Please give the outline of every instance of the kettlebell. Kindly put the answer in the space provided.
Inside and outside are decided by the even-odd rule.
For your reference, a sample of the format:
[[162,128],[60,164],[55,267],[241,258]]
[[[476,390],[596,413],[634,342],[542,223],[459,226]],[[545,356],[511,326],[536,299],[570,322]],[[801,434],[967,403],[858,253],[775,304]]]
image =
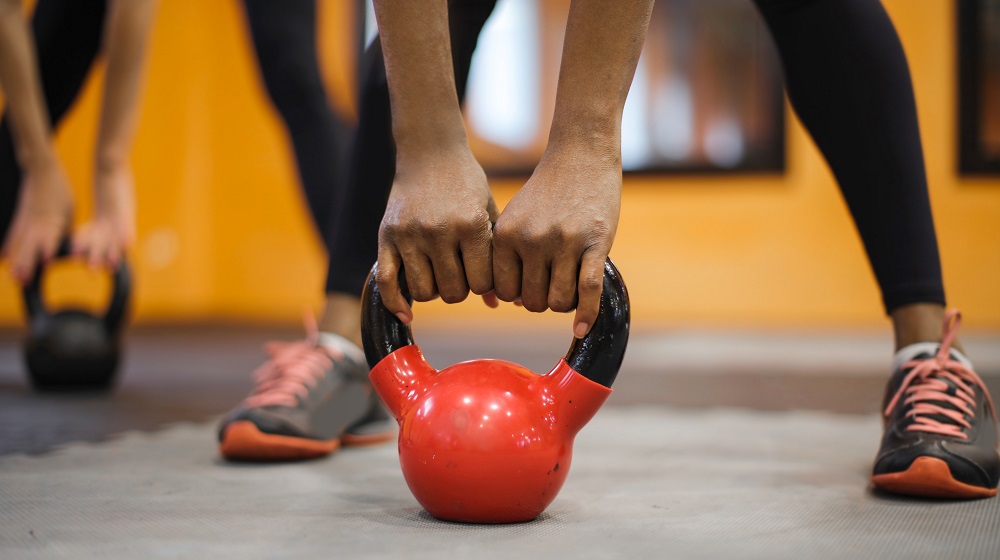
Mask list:
[[[70,308],[51,313],[43,302],[41,286],[44,267],[40,262],[31,280],[23,289],[22,294],[28,321],[28,333],[23,345],[24,357],[32,386],[39,391],[85,391],[106,390],[111,387],[120,361],[121,345],[120,340],[131,287],[130,270],[123,260],[112,274],[113,288],[107,310],[103,316],[96,316],[84,310]],[[70,254],[69,241],[64,241],[57,252],[56,259],[67,258]]]
[[429,514],[441,520],[480,523],[511,523],[536,519],[555,498],[570,469],[574,437],[595,414],[609,396],[625,352],[629,331],[630,310],[627,289],[610,258],[605,264],[600,313],[588,335],[574,340],[567,354],[544,376],[512,362],[489,359],[466,361],[437,371],[427,362],[413,339],[411,330],[384,307],[376,281],[377,262],[363,292],[362,327],[363,341],[374,389],[399,424],[398,452],[402,473],[414,497]]

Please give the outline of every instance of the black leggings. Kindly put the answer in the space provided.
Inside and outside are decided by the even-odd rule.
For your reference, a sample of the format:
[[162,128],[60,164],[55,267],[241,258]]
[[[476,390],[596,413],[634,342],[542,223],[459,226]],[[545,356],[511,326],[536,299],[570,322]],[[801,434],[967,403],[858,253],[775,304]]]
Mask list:
[[910,303],[945,303],[938,249],[929,200],[913,90],[906,58],[892,23],[878,0],[754,0],[773,34],[784,67],[788,94],[795,111],[811,135],[833,171],[861,237],[879,285],[887,312]]
[[[284,120],[293,144],[301,181],[313,217],[329,255],[326,291],[360,295],[367,275],[377,256],[377,234],[394,175],[395,156],[392,138],[388,92],[380,44],[377,39],[363,56],[361,72],[360,121],[365,124],[354,131],[352,151],[354,155],[345,165],[348,127],[333,114],[323,87],[316,51],[316,0],[294,0],[283,2],[271,0],[243,0],[264,83],[274,105]],[[496,0],[482,1],[453,1],[450,12],[455,48],[455,69],[460,96],[464,96],[465,84],[478,34]]]
[[[791,104],[832,168],[864,244],[883,296],[886,313],[909,303],[945,303],[936,237],[930,208],[913,92],[906,59],[893,25],[878,0],[754,0],[774,37],[785,71]],[[452,49],[460,72],[455,79],[463,88],[477,36],[494,2],[465,2],[465,9],[478,15],[456,22],[455,6],[452,6]],[[369,143],[355,153],[355,166],[378,160],[377,171],[355,183],[356,190],[388,192],[392,182],[390,150]],[[384,71],[372,72],[364,84],[363,101],[377,100],[378,113],[363,112],[360,119],[361,135],[372,134],[369,122],[380,135],[388,132],[388,108]],[[373,213],[365,225],[354,231],[365,248],[366,263],[375,259],[379,217]]]
[[[346,147],[352,130],[332,112],[323,84],[316,53],[316,0],[244,0],[249,27],[264,84],[272,102],[285,123],[294,151],[300,180],[315,224],[328,251],[334,244],[333,234],[336,211],[346,191]],[[367,205],[378,205],[378,200],[366,201]]]
[[[380,43],[377,37],[363,55],[359,99],[359,125],[355,135],[349,167],[349,186],[339,206],[331,242],[328,246],[330,254],[330,269],[328,273],[327,291],[360,295],[368,274],[377,257],[377,241],[379,228],[395,173],[395,151],[392,135],[388,88]],[[495,4],[495,0],[450,0],[449,5],[453,62],[459,99],[463,99],[472,57],[480,32]]]
[[[74,103],[100,49],[106,10],[106,0],[38,0],[32,19],[32,24],[44,96],[52,126],[56,127]],[[22,174],[17,161],[8,121],[6,115],[0,123],[0,242],[6,238],[17,202]]]

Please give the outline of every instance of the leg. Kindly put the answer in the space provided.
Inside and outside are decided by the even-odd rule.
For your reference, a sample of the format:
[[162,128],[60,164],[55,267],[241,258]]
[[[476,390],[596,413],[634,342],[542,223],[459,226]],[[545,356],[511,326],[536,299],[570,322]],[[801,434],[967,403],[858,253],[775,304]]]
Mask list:
[[[106,8],[106,0],[39,0],[32,18],[32,28],[36,44],[39,67],[45,101],[53,126],[57,126],[75,100],[100,48]],[[0,125],[0,241],[4,238],[12,220],[18,197],[21,174],[16,158],[8,123],[5,118]]]
[[888,491],[934,497],[969,498],[995,495],[1000,474],[995,413],[985,385],[959,350],[952,349],[959,324],[957,313],[945,315],[940,263],[928,195],[913,92],[904,52],[891,22],[878,0],[755,0],[774,36],[784,65],[789,96],[796,111],[832,168],[865,246],[895,328],[897,352],[885,399],[886,428],[872,478],[875,485]]
[[[360,347],[360,295],[367,274],[376,257],[377,232],[394,174],[394,157],[387,86],[379,44],[377,40],[364,56],[360,117],[348,190],[332,197],[338,211],[326,227],[332,227],[335,235],[327,244],[330,255],[326,308],[317,334],[305,343],[269,347],[270,358],[254,376],[262,381],[253,394],[227,416],[219,430],[220,451],[226,458],[249,460],[291,460],[324,456],[344,445],[362,445],[391,439],[393,424],[367,382],[368,367]],[[477,26],[461,25],[461,55],[456,55],[457,72],[464,85],[476,37],[489,12],[485,10]],[[268,88],[284,116],[276,93],[283,83],[268,84]],[[315,383],[303,385],[301,380],[305,371]],[[259,26],[272,25],[274,18],[259,19]],[[301,125],[305,127],[315,125],[307,117]],[[254,32],[256,37],[270,32],[259,30]],[[254,2],[247,0],[249,13]],[[265,50],[258,44],[259,57]]]
[[[312,325],[308,340],[291,344],[273,343],[266,348],[270,358],[253,374],[258,383],[255,391],[228,415],[219,429],[220,453],[230,460],[291,460],[324,456],[345,445],[385,441],[393,432],[384,430],[354,436],[350,430],[367,415],[372,396],[363,352],[344,335],[333,332],[319,334]],[[244,0],[247,18],[266,90],[285,123],[294,149],[300,178],[313,219],[329,252],[334,220],[334,210],[346,182],[342,172],[344,124],[337,119],[329,105],[320,74],[316,50],[316,0],[296,0],[280,3],[269,0]]]
[[344,148],[347,126],[338,119],[330,107],[323,84],[316,52],[316,0],[294,0],[280,3],[269,0],[244,0],[249,27],[263,80],[270,98],[286,125],[294,150],[301,183],[316,226],[328,250],[330,246],[335,203],[345,183],[343,173]]
[[[884,306],[896,325],[897,348],[930,336],[941,339],[940,326],[944,316],[944,294],[935,232],[930,208],[913,91],[905,55],[891,22],[878,0],[756,0],[773,34],[784,65],[789,97],[797,113],[832,168],[863,241],[883,295]],[[919,305],[918,312],[906,312],[904,307]]]
[[[380,44],[376,39],[365,54],[362,64],[362,87],[360,93],[360,125],[356,133],[350,177],[351,186],[340,206],[335,237],[331,246],[330,265],[327,282],[327,294],[346,294],[338,299],[338,309],[344,309],[355,325],[360,312],[360,295],[366,278],[377,257],[377,239],[379,226],[394,176],[395,154],[393,145],[388,91]],[[459,98],[463,99],[473,53],[481,30],[494,7],[496,0],[452,0],[449,5],[453,61]],[[336,322],[335,313],[327,312],[320,327]]]

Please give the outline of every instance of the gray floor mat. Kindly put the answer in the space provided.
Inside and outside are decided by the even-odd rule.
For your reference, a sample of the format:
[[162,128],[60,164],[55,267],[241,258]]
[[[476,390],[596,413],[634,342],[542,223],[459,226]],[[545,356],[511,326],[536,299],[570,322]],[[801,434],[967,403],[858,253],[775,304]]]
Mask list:
[[649,407],[605,407],[578,438],[572,469],[562,493],[540,520],[501,527],[441,523],[425,515],[411,497],[400,474],[394,445],[347,450],[328,460],[273,466],[226,464],[217,458],[212,424],[178,424],[150,433],[131,432],[100,444],[73,444],[44,455],[13,454],[0,457],[0,558],[78,558],[404,558],[408,560],[454,558],[630,558],[727,559],[760,558],[997,559],[1000,555],[1000,498],[968,502],[920,501],[873,494],[867,484],[868,469],[881,431],[876,417],[806,412],[699,411]]

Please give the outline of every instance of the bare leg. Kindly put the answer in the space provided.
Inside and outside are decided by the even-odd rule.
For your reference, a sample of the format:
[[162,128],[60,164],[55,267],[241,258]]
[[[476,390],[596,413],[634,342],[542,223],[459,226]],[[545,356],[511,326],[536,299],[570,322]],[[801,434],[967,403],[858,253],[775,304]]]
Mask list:
[[[920,342],[940,342],[942,338],[942,326],[945,315],[945,306],[937,303],[916,303],[895,308],[890,314],[893,325],[896,351],[908,345]],[[957,340],[952,343],[952,347],[964,353],[964,349]]]

